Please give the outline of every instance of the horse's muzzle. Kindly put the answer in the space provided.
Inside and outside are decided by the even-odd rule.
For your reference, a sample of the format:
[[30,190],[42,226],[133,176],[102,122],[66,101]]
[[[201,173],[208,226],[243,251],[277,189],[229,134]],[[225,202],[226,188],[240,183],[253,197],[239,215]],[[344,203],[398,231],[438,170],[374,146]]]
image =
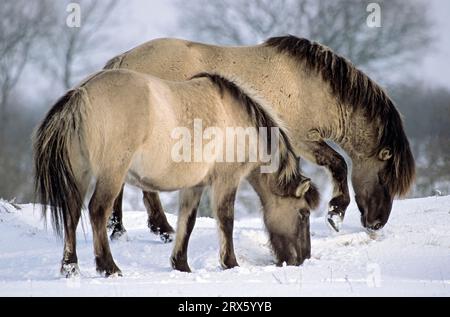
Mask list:
[[361,217],[361,220],[362,224],[367,230],[372,231],[378,231],[382,229],[383,229],[384,225],[381,221],[378,221],[378,220],[371,223],[368,222],[365,217]]

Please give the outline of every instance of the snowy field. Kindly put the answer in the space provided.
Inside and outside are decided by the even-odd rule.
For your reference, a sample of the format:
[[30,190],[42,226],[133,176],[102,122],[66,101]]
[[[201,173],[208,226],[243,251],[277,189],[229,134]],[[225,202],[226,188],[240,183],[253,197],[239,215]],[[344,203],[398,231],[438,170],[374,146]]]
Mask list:
[[[342,233],[336,234],[329,231],[322,217],[312,219],[312,258],[301,267],[288,267],[278,268],[274,265],[266,234],[259,218],[246,218],[236,221],[235,246],[240,268],[222,272],[218,264],[218,240],[214,219],[199,218],[191,240],[189,252],[189,261],[194,273],[188,274],[173,271],[168,264],[172,245],[165,245],[146,228],[146,214],[142,212],[125,212],[125,223],[128,233],[128,241],[122,241],[112,244],[113,255],[125,277],[107,279],[98,276],[95,271],[92,247],[92,237],[88,220],[84,217],[84,233],[81,227],[78,236],[78,253],[82,274],[81,278],[67,280],[59,277],[58,273],[63,245],[55,238],[50,229],[44,230],[39,211],[30,205],[20,206],[22,210],[16,210],[10,206],[0,203],[0,296],[247,296],[450,296],[450,197],[396,201],[389,225],[376,237],[370,237],[359,225],[359,213],[354,205],[350,206]],[[176,216],[168,216],[172,224],[176,224]]]

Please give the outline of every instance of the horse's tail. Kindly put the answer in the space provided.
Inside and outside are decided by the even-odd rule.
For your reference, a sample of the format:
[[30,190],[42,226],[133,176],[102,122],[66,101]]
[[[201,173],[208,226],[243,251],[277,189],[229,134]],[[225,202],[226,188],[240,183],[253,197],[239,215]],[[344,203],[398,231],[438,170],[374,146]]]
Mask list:
[[[287,187],[295,183],[300,175],[299,171],[298,160],[296,156],[285,124],[274,112],[271,107],[266,104],[252,92],[241,84],[217,74],[201,73],[192,78],[208,78],[219,88],[222,93],[226,91],[241,104],[242,104],[256,127],[278,128],[280,140],[279,145],[280,160],[278,174],[278,182],[280,186]],[[267,133],[267,144],[271,145],[271,132]]]
[[73,218],[75,213],[81,212],[83,198],[71,162],[70,153],[74,143],[82,134],[81,127],[84,100],[86,92],[83,87],[70,91],[56,102],[38,128],[34,136],[34,145],[35,193],[42,206],[42,211],[45,220],[47,204],[51,210],[53,227],[58,236],[62,236],[63,230],[67,230],[68,217]]

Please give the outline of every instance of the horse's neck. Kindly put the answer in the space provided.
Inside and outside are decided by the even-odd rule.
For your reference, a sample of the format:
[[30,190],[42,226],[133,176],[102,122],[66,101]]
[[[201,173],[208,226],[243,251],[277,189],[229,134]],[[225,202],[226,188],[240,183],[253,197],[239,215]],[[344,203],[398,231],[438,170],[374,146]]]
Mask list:
[[[283,57],[275,54],[270,50],[261,46],[255,46],[253,47],[221,48],[214,48],[210,57],[205,60],[208,72],[219,73],[232,78],[236,77],[241,81],[253,89],[275,108],[282,104],[293,103],[280,95],[275,92],[285,92],[286,96],[293,95],[296,89],[296,84],[288,78],[293,79],[295,75],[286,64]],[[280,82],[280,74],[283,74],[283,78]]]
[[363,159],[373,155],[373,153],[378,144],[378,133],[379,133],[377,120],[369,120],[362,110],[355,111],[349,110],[350,106],[342,105],[348,109],[341,111],[348,113],[343,115],[342,124],[345,128],[339,135],[339,139],[332,140],[344,149],[346,152],[353,160],[362,158]]
[[271,192],[269,188],[269,182],[270,182],[268,174],[261,174],[259,170],[257,169],[252,172],[247,176],[247,180],[255,191],[261,200],[262,204],[265,205],[269,202],[268,200],[269,196],[270,198]]
[[[261,46],[234,48],[226,48],[214,53],[215,58],[208,63],[208,71],[221,73],[232,76],[238,74],[240,80],[250,85],[255,91],[272,105],[291,130],[294,143],[304,141],[319,139],[327,139],[339,144],[352,158],[372,152],[370,145],[378,133],[374,122],[368,122],[362,112],[354,112],[350,106],[341,105],[331,93],[328,83],[324,82],[320,76],[303,69],[298,62],[285,55],[277,54],[271,49]],[[217,55],[221,56],[218,60]]]

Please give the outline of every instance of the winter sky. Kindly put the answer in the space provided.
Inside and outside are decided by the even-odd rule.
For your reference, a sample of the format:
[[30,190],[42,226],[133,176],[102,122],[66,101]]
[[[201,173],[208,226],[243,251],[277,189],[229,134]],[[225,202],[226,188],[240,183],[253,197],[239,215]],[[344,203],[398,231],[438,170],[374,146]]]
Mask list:
[[[182,14],[174,5],[174,0],[120,0],[111,20],[106,23],[107,28],[106,35],[114,38],[114,42],[105,46],[93,56],[92,64],[100,70],[109,59],[138,45],[155,38],[164,37],[190,38],[176,24],[178,14]],[[450,64],[449,60],[450,54],[450,0],[429,0],[431,20],[434,24],[434,43],[427,55],[416,64],[409,63],[402,67],[400,76],[399,71],[390,73],[387,80],[401,78],[420,81],[428,86],[443,86],[450,90]],[[35,82],[35,69],[28,69],[22,81],[22,87],[21,94],[27,98],[34,98],[41,95],[40,91],[45,92],[49,103],[64,91],[49,89],[55,93],[48,95],[49,87],[53,87],[48,77],[43,78],[39,83]],[[35,88],[30,89],[30,85]]]
[[[182,33],[178,33],[174,32],[176,21],[176,15],[180,14],[173,5],[173,1],[159,0],[133,0],[121,2],[118,9],[121,16],[121,22],[126,26],[126,30],[121,30],[118,35],[121,42],[118,46],[119,49],[127,49],[153,38],[166,36],[185,37]],[[450,88],[450,64],[449,60],[450,54],[450,1],[446,0],[429,0],[431,19],[435,25],[434,33],[435,39],[434,47],[430,48],[430,54],[429,52],[416,68],[411,64],[411,71],[404,70],[410,74],[405,74],[405,78],[413,77],[425,82],[423,83],[438,84]],[[132,16],[132,23],[128,21]]]

